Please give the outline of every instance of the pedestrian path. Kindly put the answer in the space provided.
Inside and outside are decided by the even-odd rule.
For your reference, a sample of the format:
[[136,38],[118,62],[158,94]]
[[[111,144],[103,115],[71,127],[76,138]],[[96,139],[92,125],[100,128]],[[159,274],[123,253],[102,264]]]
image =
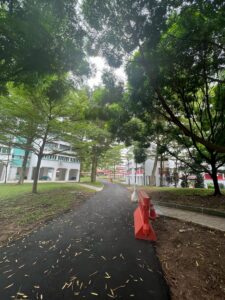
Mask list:
[[104,187],[105,186],[99,187],[97,187],[89,184],[79,183],[79,185],[81,185],[90,189],[97,191],[101,191]]
[[160,264],[155,252],[154,246],[150,241],[134,240],[133,212],[136,205],[130,202],[130,194],[127,189],[117,184],[105,183],[105,187],[101,192],[97,193],[75,210],[60,216],[26,237],[8,244],[0,249],[0,300],[7,300],[14,299],[47,300],[98,299],[103,300],[118,299],[127,300],[131,299],[142,300],[170,300],[169,290],[163,275]]
[[166,207],[155,204],[156,205],[154,205],[158,214],[179,219],[186,221],[192,222],[198,224],[211,228],[223,231],[225,231],[225,218],[224,218],[202,214],[185,210],[184,210],[173,208]]

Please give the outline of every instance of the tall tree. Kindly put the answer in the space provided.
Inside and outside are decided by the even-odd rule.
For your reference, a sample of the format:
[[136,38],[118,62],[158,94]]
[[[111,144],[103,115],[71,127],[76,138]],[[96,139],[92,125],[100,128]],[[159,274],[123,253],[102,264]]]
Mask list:
[[[196,1],[127,1],[123,1],[123,6],[119,0],[110,1],[86,0],[83,6],[83,10],[85,17],[92,29],[91,37],[96,41],[101,53],[105,56],[110,64],[116,67],[120,65],[125,57],[138,49],[139,53],[136,62],[142,67],[142,71],[146,78],[146,82],[152,91],[152,95],[160,106],[165,119],[174,124],[187,136],[197,143],[201,144],[211,151],[225,153],[224,142],[218,139],[209,141],[205,136],[191,130],[189,123],[185,123],[183,118],[177,112],[176,106],[171,108],[171,102],[178,103],[178,109],[182,104],[182,98],[178,94],[176,98],[168,89],[168,79],[170,79],[169,88],[176,86],[184,74],[183,82],[195,83],[196,73],[198,76],[195,87],[199,84],[202,77],[215,84],[223,84],[224,46],[224,20],[225,6],[224,1],[217,1],[209,2],[200,0]],[[92,46],[96,45],[95,41]]]
[[99,166],[102,168],[110,170],[113,172],[113,176],[115,180],[116,174],[116,166],[118,166],[122,161],[122,157],[121,152],[124,147],[124,145],[119,144],[117,145],[111,145],[110,147],[103,155],[100,159]]
[[[82,118],[82,105],[78,99],[77,93],[72,90],[69,82],[64,78],[59,78],[56,76],[51,76],[39,81],[35,88],[30,88],[22,86],[10,89],[11,93],[9,97],[1,97],[1,101],[0,105],[2,114],[0,120],[2,127],[1,137],[2,143],[13,136],[12,142],[14,146],[24,149],[25,152],[32,151],[37,155],[37,163],[34,177],[33,188],[33,192],[37,193],[37,186],[41,161],[44,155],[58,153],[59,149],[45,150],[46,143],[53,143],[64,138],[68,134],[69,120],[73,120],[74,124],[78,120]],[[11,119],[12,123],[8,122]]]
[[112,143],[111,135],[105,127],[100,124],[92,123],[91,126],[90,130],[87,135],[87,139],[89,140],[89,144],[91,163],[91,182],[95,182],[96,180],[96,175],[97,169],[99,162],[100,159],[109,148],[111,143]]
[[[225,38],[223,29],[225,10],[225,5],[223,1],[206,2],[201,0],[190,2],[153,1],[149,2],[145,1],[124,1],[122,7],[117,0],[109,3],[104,2],[101,19],[96,21],[92,18],[98,1],[88,1],[84,1],[84,12],[89,23],[95,30],[92,32],[104,46],[101,50],[111,64],[115,66],[119,65],[126,55],[137,49],[136,54],[131,58],[127,69],[137,110],[144,115],[141,117],[152,121],[153,111],[170,124],[174,124],[180,130],[180,134],[186,136],[185,141],[189,139],[201,157],[210,165],[215,188],[215,194],[220,194],[217,179],[217,170],[224,162],[225,147],[224,124],[224,67],[224,44]],[[89,11],[91,2],[94,7],[93,12]],[[109,51],[113,45],[114,52]]]

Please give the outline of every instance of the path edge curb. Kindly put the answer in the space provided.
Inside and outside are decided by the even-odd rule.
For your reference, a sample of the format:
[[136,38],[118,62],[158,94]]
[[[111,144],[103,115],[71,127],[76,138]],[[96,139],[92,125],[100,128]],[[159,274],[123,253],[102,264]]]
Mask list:
[[168,207],[175,208],[179,209],[184,210],[195,212],[207,215],[215,216],[223,218],[225,218],[225,212],[212,209],[200,207],[196,207],[184,205],[174,203],[170,203],[159,201],[153,201],[155,205],[163,206]]

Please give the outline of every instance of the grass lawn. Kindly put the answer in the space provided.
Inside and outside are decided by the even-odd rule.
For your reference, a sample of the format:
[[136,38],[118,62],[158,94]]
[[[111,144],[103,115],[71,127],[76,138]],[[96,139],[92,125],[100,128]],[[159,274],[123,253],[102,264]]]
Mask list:
[[[32,189],[32,184],[30,183],[25,183],[22,185],[17,184],[13,184],[9,183],[11,184],[0,184],[0,201],[3,199],[7,198],[11,198],[15,196],[18,196],[27,193],[31,193]],[[64,188],[72,188],[79,189],[79,186],[71,182],[72,183],[56,183],[45,182],[41,183],[38,183],[38,193],[41,192],[47,191]]]
[[90,177],[81,177],[80,179],[80,183],[83,183],[91,185],[97,187],[103,187],[103,183],[99,182],[100,181],[92,182],[91,181]]
[[75,205],[86,199],[92,195],[94,191],[73,183],[40,183],[38,186],[38,194],[32,194],[31,192],[32,184],[17,185],[13,184],[0,184],[0,242],[4,241],[18,232],[22,232],[26,229],[28,230],[48,219],[70,209]]
[[208,208],[225,211],[225,193],[222,189],[223,195],[219,196],[213,197],[213,190],[209,189],[202,189],[180,188],[158,187],[150,187],[142,186],[137,189],[143,189],[151,196],[153,200],[172,203],[192,206],[197,207],[201,207]]
[[211,189],[190,188],[182,188],[164,187],[157,187],[143,186],[140,188],[144,188],[146,190],[154,192],[165,192],[178,195],[193,196],[193,195],[204,196],[209,196],[213,194],[213,190]]

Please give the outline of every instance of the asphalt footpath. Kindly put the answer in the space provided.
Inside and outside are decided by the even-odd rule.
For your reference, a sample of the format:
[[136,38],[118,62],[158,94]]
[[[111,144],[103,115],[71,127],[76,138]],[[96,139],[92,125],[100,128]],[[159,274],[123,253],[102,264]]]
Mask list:
[[131,203],[128,191],[122,186],[108,183],[103,190],[82,204],[76,211],[72,211],[57,218],[25,237],[0,248],[0,300],[19,299],[61,300],[80,299],[118,299],[163,300],[170,299],[169,290],[164,279],[159,261],[156,256],[154,247],[151,242],[134,239],[133,212],[136,204]]

